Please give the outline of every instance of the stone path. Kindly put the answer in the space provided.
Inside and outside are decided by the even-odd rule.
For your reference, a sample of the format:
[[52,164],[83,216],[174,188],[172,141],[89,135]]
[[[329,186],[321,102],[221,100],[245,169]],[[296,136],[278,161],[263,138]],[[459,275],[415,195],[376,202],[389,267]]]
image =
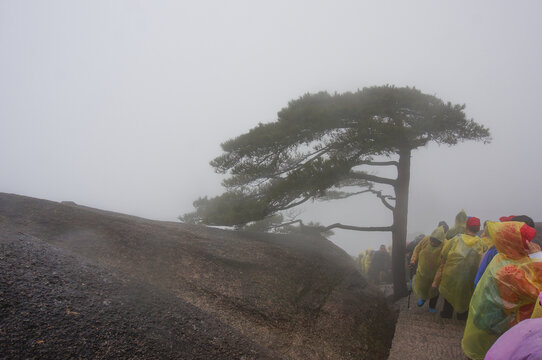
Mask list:
[[437,313],[429,313],[427,303],[420,308],[416,305],[417,299],[413,296],[410,297],[410,309],[408,309],[407,298],[402,299],[397,302],[400,308],[400,312],[390,353],[388,360],[431,359],[456,359],[467,360],[461,349],[461,343],[465,322],[456,320],[441,319],[439,315],[443,302],[440,298],[437,307]]

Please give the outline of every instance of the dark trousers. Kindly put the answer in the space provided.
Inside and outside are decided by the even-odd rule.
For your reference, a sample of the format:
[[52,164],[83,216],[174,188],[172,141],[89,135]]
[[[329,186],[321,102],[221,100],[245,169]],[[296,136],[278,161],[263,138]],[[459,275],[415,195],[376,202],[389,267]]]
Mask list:
[[[453,306],[445,299],[444,298],[444,303],[443,308],[440,314],[441,318],[452,318],[454,310]],[[466,320],[468,316],[468,310],[465,312],[461,313],[457,313],[457,319],[460,320]]]
[[436,295],[436,296],[430,299],[429,302],[429,307],[434,309],[436,306],[439,296],[440,295]]

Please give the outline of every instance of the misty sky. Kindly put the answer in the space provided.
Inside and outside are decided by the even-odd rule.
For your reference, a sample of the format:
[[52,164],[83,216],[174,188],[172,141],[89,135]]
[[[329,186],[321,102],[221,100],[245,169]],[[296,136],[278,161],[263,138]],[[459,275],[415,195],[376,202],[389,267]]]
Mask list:
[[[376,85],[412,86],[449,102],[467,104],[466,115],[491,129],[492,144],[464,143],[454,147],[429,146],[413,152],[409,215],[409,232],[431,232],[440,219],[452,225],[456,213],[462,209],[484,220],[512,214],[526,214],[542,222],[540,178],[540,165],[542,57],[542,1],[279,1],[46,1],[0,0],[0,191],[59,201],[70,200],[79,204],[161,220],[175,221],[177,216],[193,210],[192,203],[198,196],[221,194],[220,178],[208,163],[222,152],[219,144],[261,123],[275,121],[277,112],[293,98],[320,90],[343,92]],[[305,207],[300,217],[327,225],[336,222],[361,226],[391,224],[391,213],[369,194],[343,201]],[[331,239],[352,255],[381,243],[391,244],[390,233],[361,233],[338,230]]]

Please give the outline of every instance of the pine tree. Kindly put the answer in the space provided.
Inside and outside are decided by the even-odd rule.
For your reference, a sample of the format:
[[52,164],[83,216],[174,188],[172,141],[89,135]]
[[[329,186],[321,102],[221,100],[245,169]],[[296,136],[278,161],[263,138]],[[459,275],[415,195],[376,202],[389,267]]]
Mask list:
[[[432,142],[451,145],[467,140],[490,142],[489,129],[465,117],[465,105],[454,105],[410,87],[380,86],[340,94],[318,93],[305,95],[291,102],[279,112],[277,121],[259,125],[247,132],[222,144],[224,153],[211,162],[216,171],[230,176],[223,182],[226,192],[215,198],[200,198],[194,202],[196,211],[180,217],[183,221],[213,225],[241,225],[264,219],[313,199],[323,200],[340,199],[364,193],[373,193],[393,214],[393,224],[386,226],[365,226],[334,224],[320,229],[326,231],[336,228],[364,231],[391,231],[393,248],[393,279],[395,297],[406,296],[404,260],[406,240],[411,151]],[[397,170],[397,178],[380,177],[361,170],[360,166],[394,166]],[[388,185],[393,190],[389,195],[375,189],[374,184]]]

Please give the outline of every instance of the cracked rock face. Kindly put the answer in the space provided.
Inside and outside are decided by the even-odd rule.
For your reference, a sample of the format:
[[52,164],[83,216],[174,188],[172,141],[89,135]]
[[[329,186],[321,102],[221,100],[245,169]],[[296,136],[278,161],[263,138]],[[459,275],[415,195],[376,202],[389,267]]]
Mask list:
[[152,221],[71,204],[64,204],[0,193],[0,353],[29,358],[102,358],[265,359],[270,358],[315,359],[386,359],[394,328],[394,316],[381,293],[367,285],[346,253],[321,236],[294,236],[236,232],[165,222]]

